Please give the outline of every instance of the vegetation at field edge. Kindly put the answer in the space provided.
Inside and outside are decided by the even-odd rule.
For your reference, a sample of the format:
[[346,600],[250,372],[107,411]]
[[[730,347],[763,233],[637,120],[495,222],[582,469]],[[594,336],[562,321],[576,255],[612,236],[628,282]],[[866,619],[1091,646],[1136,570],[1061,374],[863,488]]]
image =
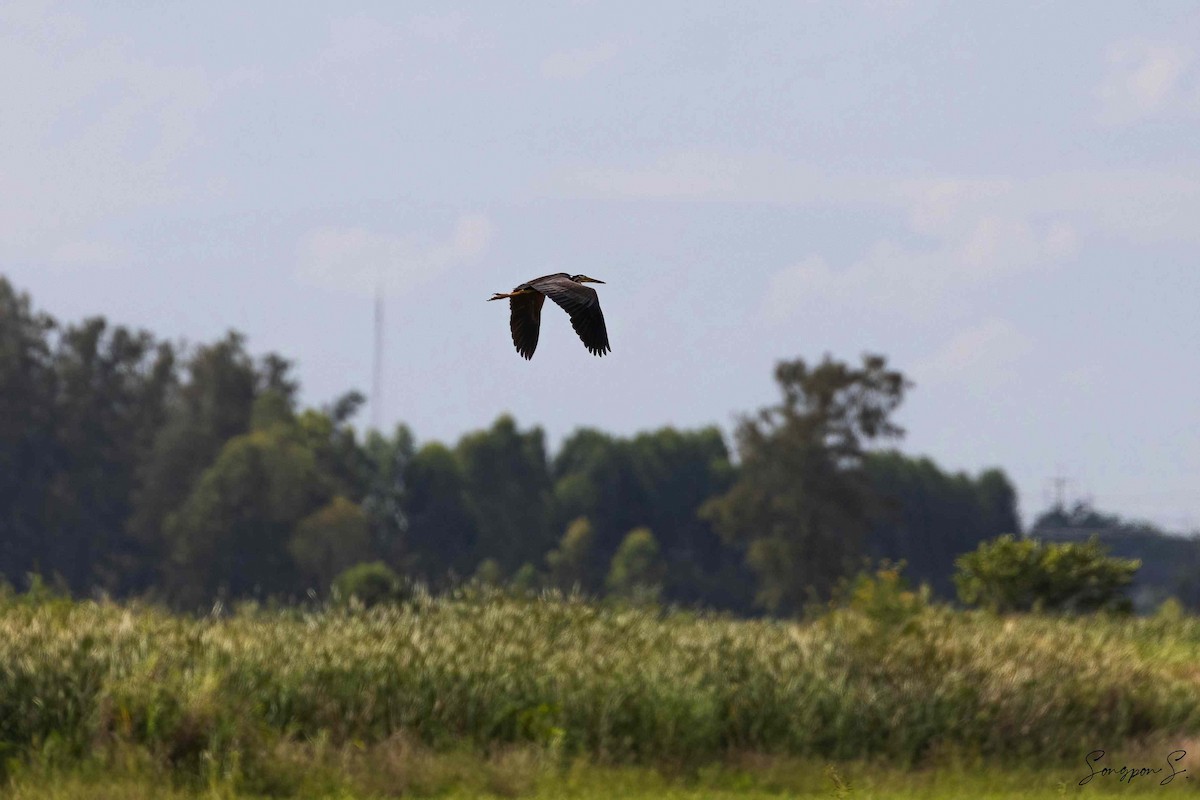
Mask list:
[[688,774],[740,754],[834,762],[875,761],[896,769],[918,768],[961,756],[990,764],[1082,765],[1082,755],[1102,745],[1114,752],[1138,742],[1186,742],[1200,729],[1200,620],[1174,611],[1154,618],[1003,616],[941,608],[883,576],[854,586],[847,605],[805,622],[755,621],[618,604],[599,605],[557,596],[524,599],[492,593],[435,598],[418,594],[406,606],[317,611],[242,609],[230,616],[193,619],[146,607],[11,596],[0,602],[0,747],[14,777],[38,761],[64,766],[141,759],[145,769],[184,785],[216,785],[253,794],[308,797],[313,765],[366,757],[363,774],[382,774],[397,740],[442,758],[458,750],[497,758],[508,752],[529,752],[560,766],[581,758],[595,764],[643,766]]

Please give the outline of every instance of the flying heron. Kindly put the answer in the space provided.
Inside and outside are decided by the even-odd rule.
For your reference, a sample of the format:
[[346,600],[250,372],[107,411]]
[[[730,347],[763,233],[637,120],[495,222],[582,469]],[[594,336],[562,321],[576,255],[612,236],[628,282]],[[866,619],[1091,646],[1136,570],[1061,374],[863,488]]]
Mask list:
[[534,279],[518,286],[510,293],[495,293],[488,301],[508,298],[510,302],[510,325],[513,342],[519,354],[528,360],[532,358],[538,342],[542,306],[547,296],[568,313],[573,327],[587,349],[596,356],[602,356],[611,350],[597,292],[583,283],[605,283],[582,274],[572,276],[565,273],[558,273]]

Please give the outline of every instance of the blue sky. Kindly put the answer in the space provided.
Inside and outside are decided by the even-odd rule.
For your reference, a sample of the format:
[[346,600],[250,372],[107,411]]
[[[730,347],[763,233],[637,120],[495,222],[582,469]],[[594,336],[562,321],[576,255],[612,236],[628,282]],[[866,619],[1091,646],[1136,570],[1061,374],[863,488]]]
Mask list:
[[[8,0],[0,15],[0,270],[55,316],[72,321],[93,313],[196,343],[240,328],[258,353],[274,349],[296,359],[307,402],[323,404],[349,388],[370,389],[372,287],[387,287],[386,365],[381,419],[407,422],[422,440],[451,440],[510,411],[522,425],[543,424],[554,443],[582,424],[624,434],[669,424],[733,426],[737,415],[776,400],[770,370],[778,359],[883,352],[917,383],[900,414],[907,449],[957,471],[1001,465],[1018,484],[1026,518],[1046,507],[1048,479],[1061,473],[1101,508],[1179,529],[1200,529],[1200,7],[1194,3],[684,2],[626,3],[319,3],[65,4]],[[565,315],[548,309],[537,356],[527,363],[512,350],[504,307],[483,302],[491,293],[555,270],[597,276],[614,352],[596,360],[575,339]]]

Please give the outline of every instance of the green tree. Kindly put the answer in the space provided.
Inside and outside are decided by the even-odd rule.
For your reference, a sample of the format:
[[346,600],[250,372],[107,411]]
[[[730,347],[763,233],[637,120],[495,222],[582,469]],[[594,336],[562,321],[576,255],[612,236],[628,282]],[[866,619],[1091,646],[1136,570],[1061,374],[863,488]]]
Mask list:
[[740,562],[740,553],[723,541],[710,520],[702,518],[699,511],[708,500],[729,490],[735,473],[722,433],[714,426],[686,432],[667,427],[653,432],[640,434],[629,442],[632,468],[641,494],[643,511],[635,526],[651,528],[660,547],[664,565],[663,592],[668,599],[687,604],[702,602],[725,608],[749,609],[753,582]]
[[230,439],[178,509],[168,516],[163,530],[171,552],[169,585],[177,601],[190,607],[217,597],[265,597],[287,594],[301,590],[298,572],[288,547],[299,523],[330,500],[330,479],[320,471],[318,460],[294,419],[276,419],[265,413],[266,408],[278,408],[274,394],[268,392],[257,410],[267,426]]
[[130,531],[150,554],[151,559],[161,563],[170,551],[163,534],[166,518],[184,503],[200,475],[209,468],[227,441],[249,431],[258,378],[252,359],[245,353],[243,337],[231,332],[226,338],[212,345],[200,347],[187,357],[183,365],[186,378],[173,382],[167,391],[165,417],[139,470],[139,479],[129,523]]
[[611,595],[633,599],[657,599],[661,591],[661,584],[664,572],[659,544],[649,528],[638,528],[628,533],[613,558],[606,582],[606,587]]
[[115,592],[123,590],[138,554],[125,529],[139,464],[161,419],[164,395],[175,365],[171,348],[156,343],[148,333],[112,327],[101,317],[63,328],[47,315],[34,312],[29,296],[17,293],[7,281],[0,277],[0,573],[19,580],[32,569],[55,575],[77,593],[99,586]]
[[560,531],[573,519],[586,517],[593,527],[595,553],[600,561],[600,573],[617,549],[624,534],[639,524],[645,515],[645,499],[637,483],[627,443],[615,437],[594,429],[580,429],[567,438],[555,459],[553,471],[555,478],[554,489],[557,527]]
[[405,538],[409,531],[407,474],[415,455],[414,437],[406,426],[398,424],[390,437],[373,430],[368,433],[362,446],[362,452],[367,462],[367,484],[362,506],[370,521],[373,549],[390,563],[401,564],[404,558]]
[[975,481],[975,490],[977,501],[983,516],[982,528],[987,539],[1005,533],[1021,534],[1022,529],[1018,512],[1017,492],[1007,475],[998,468],[992,468],[982,472]]
[[406,531],[404,537],[402,562],[407,572],[435,585],[450,572],[462,577],[471,574],[478,562],[476,555],[477,527],[467,503],[465,480],[460,465],[453,452],[440,443],[430,443],[416,452],[405,470]]
[[506,572],[514,571],[521,563],[540,560],[553,541],[551,533],[551,485],[542,429],[534,428],[526,432],[519,431],[512,417],[503,415],[487,430],[466,435],[458,443],[455,452],[461,466],[467,500],[478,532],[475,555],[477,559],[490,558],[496,560]]
[[1004,535],[992,541],[983,543],[974,551],[958,558],[955,579],[961,601],[969,605],[981,606],[1000,613],[1037,610],[1075,612],[1089,612],[1102,610],[1129,611],[1130,603],[1123,590],[1131,584],[1140,565],[1138,561],[1109,557],[1099,541],[1050,543]]
[[48,315],[34,311],[29,296],[17,291],[0,275],[0,571],[12,584],[23,580],[26,573],[46,567],[48,556],[43,516],[49,501],[49,493],[54,471],[54,409],[55,389],[51,336],[57,324]]
[[[309,447],[314,451],[321,472],[328,477],[336,492],[357,500],[365,496],[371,486],[373,465],[370,457],[359,442],[350,421],[365,401],[364,396],[355,390],[341,396],[332,404],[320,410],[308,409],[298,415],[299,426]],[[292,407],[295,403],[289,398],[288,406]]]
[[891,414],[901,402],[908,383],[900,373],[888,369],[884,356],[866,355],[858,368],[826,358],[814,368],[801,360],[779,363],[774,374],[784,397],[782,403],[741,420],[736,435],[741,461],[740,475],[730,491],[706,504],[705,514],[729,542],[745,548],[747,563],[759,577],[758,602],[773,613],[793,613],[801,609],[811,593],[825,597],[860,557],[862,540],[879,506],[864,467],[867,446],[876,440],[899,437],[903,431],[891,421]]
[[198,489],[198,483],[232,439],[247,434],[258,419],[258,430],[265,431],[274,420],[294,424],[296,384],[290,377],[290,362],[272,353],[256,362],[246,351],[243,335],[231,331],[220,341],[194,349],[183,362],[185,376],[167,388],[164,418],[138,471],[139,479],[128,527],[153,564],[169,565],[178,546],[179,523],[176,519]]
[[1015,491],[1005,475],[998,470],[987,470],[975,478],[963,473],[951,474],[944,472],[929,458],[912,458],[895,451],[868,453],[864,464],[871,487],[881,501],[880,510],[865,541],[865,553],[875,560],[905,561],[909,577],[919,583],[928,583],[937,594],[948,599],[954,596],[953,576],[956,557],[972,550],[981,542],[1005,533],[1020,532]]
[[138,482],[138,470],[164,417],[166,395],[173,379],[174,353],[170,346],[156,344],[150,334],[109,327],[103,318],[94,318],[63,330],[55,348],[54,367],[57,388],[55,402],[55,471],[45,521],[45,536],[54,544],[50,561],[76,593],[98,586],[117,593],[129,587],[142,563],[142,551],[126,528]]
[[667,598],[682,603],[701,603],[728,608],[748,609],[753,585],[742,564],[740,552],[724,543],[709,520],[700,518],[699,509],[709,499],[728,490],[735,474],[720,430],[710,427],[690,432],[665,428],[624,440],[592,429],[580,429],[568,438],[554,460],[555,504],[559,527],[578,517],[587,517],[593,526],[594,538],[589,574],[600,578],[628,530],[646,525],[656,531],[668,569],[663,588]]

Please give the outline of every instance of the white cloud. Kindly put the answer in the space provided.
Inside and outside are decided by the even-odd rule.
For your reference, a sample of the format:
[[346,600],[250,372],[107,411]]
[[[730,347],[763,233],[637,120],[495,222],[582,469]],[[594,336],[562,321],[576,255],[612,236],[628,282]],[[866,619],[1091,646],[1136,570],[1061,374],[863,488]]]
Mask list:
[[928,316],[953,299],[958,307],[964,295],[1023,272],[1050,269],[1075,255],[1077,233],[1063,221],[1037,226],[1021,219],[983,215],[964,227],[946,230],[940,242],[924,247],[907,246],[887,239],[875,243],[862,257],[843,269],[835,269],[815,254],[774,274],[770,279],[764,309],[769,317],[779,321],[803,307],[836,305],[902,312],[916,318]]
[[541,64],[541,74],[545,79],[565,81],[580,79],[614,58],[621,49],[615,42],[604,42],[593,46],[557,52],[546,57]]
[[914,364],[911,372],[916,382],[921,385],[952,384],[959,385],[968,384],[978,389],[994,390],[1014,381],[1021,361],[1033,350],[1033,341],[1007,321],[993,318],[970,326],[959,331],[934,352]]
[[1166,112],[1177,110],[1192,112],[1200,110],[1200,93],[1194,68],[1195,57],[1191,50],[1176,44],[1138,40],[1119,43],[1111,47],[1107,55],[1108,73],[1095,93],[1101,105],[1099,116],[1101,122],[1113,125],[1129,124]]
[[908,181],[895,195],[903,207],[907,209],[910,227],[919,234],[934,235],[958,224],[966,212],[967,216],[975,209],[989,208],[994,211],[1004,197],[1014,192],[1014,181],[1001,179],[967,179],[950,177]]
[[494,229],[486,216],[474,214],[460,216],[448,240],[429,242],[417,237],[374,232],[361,227],[323,227],[312,230],[302,238],[298,246],[298,278],[320,286],[360,293],[371,293],[380,285],[389,293],[404,292],[428,282],[448,269],[474,262],[486,250]]

